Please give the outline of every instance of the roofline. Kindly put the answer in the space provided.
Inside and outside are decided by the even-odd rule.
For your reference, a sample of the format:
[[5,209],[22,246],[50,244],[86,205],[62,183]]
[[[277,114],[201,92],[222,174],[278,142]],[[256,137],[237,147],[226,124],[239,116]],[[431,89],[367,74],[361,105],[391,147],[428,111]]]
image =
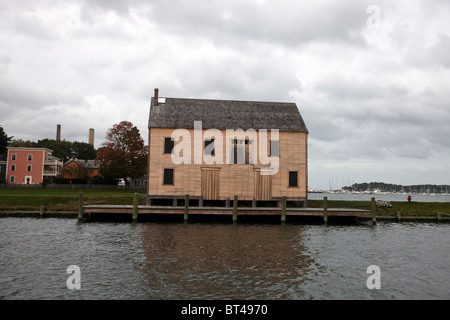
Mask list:
[[44,151],[42,150],[49,151],[51,153],[53,153],[53,150],[47,148],[33,147],[7,147],[7,149],[16,150],[27,150],[34,151],[32,150],[39,151]]
[[[188,100],[207,101],[221,101],[236,102],[240,102],[259,103],[272,103],[291,104],[297,104],[294,102],[272,101],[252,100],[246,100],[226,99],[221,99],[201,98],[192,98],[172,97],[168,97],[160,96],[157,98],[171,99]],[[152,97],[151,100],[153,102],[154,97]]]

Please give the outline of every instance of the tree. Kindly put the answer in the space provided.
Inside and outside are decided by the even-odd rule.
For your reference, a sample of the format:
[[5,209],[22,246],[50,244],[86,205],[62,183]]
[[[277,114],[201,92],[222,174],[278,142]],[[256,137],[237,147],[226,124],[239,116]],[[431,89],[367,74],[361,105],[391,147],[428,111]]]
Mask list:
[[7,150],[7,147],[9,143],[13,137],[12,136],[8,137],[3,128],[0,125],[0,157],[2,154],[6,154]]
[[128,121],[123,121],[117,124],[107,131],[106,140],[98,151],[98,155],[96,160],[100,163],[100,173],[103,177],[110,178],[123,178],[128,185],[127,177],[138,178],[146,174],[147,165],[148,147],[144,145],[144,141],[141,137],[138,128]]

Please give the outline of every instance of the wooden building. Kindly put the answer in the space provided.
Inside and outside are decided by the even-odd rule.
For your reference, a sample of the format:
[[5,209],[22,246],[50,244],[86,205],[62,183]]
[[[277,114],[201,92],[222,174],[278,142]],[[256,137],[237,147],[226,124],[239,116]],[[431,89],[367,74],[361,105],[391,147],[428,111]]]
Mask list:
[[88,160],[72,158],[65,163],[63,172],[64,172],[63,178],[68,179],[91,179],[99,174],[99,170],[100,166],[95,160]]
[[200,206],[207,200],[220,200],[228,206],[236,194],[241,201],[251,201],[255,207],[261,201],[280,201],[284,195],[288,201],[303,201],[306,207],[308,186],[307,163],[308,130],[295,103],[171,98],[162,98],[158,96],[158,89],[155,89],[155,96],[151,99],[149,119],[149,146],[147,200],[148,205],[157,203],[159,199],[172,199],[174,204],[188,194],[191,199],[198,200]]

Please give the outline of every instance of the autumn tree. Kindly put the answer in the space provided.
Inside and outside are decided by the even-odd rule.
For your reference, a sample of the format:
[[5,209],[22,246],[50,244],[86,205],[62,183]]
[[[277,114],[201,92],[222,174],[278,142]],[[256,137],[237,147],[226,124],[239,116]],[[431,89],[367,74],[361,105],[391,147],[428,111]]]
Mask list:
[[103,177],[111,179],[112,178],[118,179],[123,178],[128,185],[127,177],[138,178],[146,174],[147,165],[148,147],[144,145],[144,141],[141,137],[138,128],[128,121],[123,121],[118,124],[113,125],[108,131],[106,137],[107,141],[102,144],[98,151],[97,160],[100,164],[100,173]]
[[8,153],[7,152],[7,147],[9,143],[13,137],[7,135],[2,127],[0,125],[0,157],[4,154]]

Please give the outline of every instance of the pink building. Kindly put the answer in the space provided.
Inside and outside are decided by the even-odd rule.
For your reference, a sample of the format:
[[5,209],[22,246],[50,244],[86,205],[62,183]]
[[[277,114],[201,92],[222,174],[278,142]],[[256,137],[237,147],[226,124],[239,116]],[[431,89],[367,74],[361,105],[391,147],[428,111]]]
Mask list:
[[62,173],[63,164],[60,160],[52,155],[53,151],[49,149],[45,148],[12,147],[8,147],[7,163],[6,168],[6,183],[11,184],[38,184],[43,182],[45,177],[52,176],[58,176]]

